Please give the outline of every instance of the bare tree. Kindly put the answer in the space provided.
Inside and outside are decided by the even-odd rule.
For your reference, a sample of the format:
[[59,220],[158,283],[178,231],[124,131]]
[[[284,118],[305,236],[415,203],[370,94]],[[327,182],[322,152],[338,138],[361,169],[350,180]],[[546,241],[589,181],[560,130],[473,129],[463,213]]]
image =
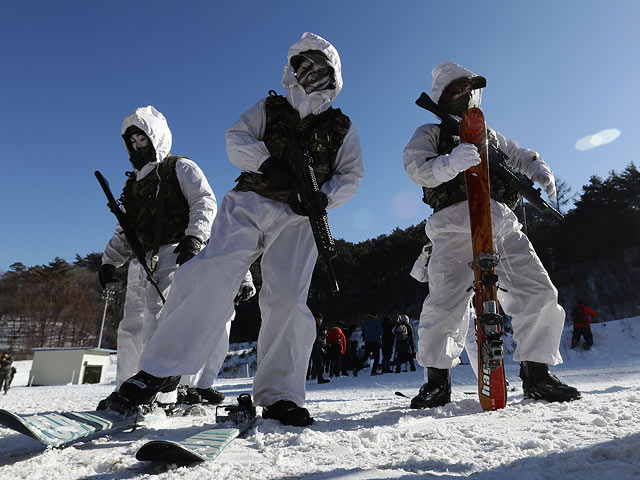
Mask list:
[[574,200],[577,194],[570,194],[571,188],[564,180],[559,177],[556,180],[557,202],[557,207],[562,213],[566,213],[565,207]]

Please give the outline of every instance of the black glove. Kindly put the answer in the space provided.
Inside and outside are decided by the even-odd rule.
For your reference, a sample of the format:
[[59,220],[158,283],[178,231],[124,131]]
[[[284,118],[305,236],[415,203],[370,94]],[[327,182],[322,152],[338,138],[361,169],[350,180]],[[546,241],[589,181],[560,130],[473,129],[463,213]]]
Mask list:
[[201,249],[202,241],[197,238],[189,235],[184,237],[173,251],[173,252],[178,254],[176,261],[177,265],[181,265],[195,256]]
[[277,190],[286,190],[291,188],[295,183],[293,176],[286,161],[284,160],[273,157],[269,157],[259,166],[259,171],[263,173],[271,186]]
[[111,283],[116,281],[115,277],[115,273],[116,267],[111,264],[101,264],[98,270],[98,275],[100,284],[103,289],[106,288],[106,284]]
[[[297,195],[293,195],[291,200],[290,205],[293,211],[297,214],[303,216],[308,216],[308,212],[304,206],[300,201]],[[320,191],[318,191],[317,194],[320,205],[324,211],[328,205],[328,199],[327,195]]]

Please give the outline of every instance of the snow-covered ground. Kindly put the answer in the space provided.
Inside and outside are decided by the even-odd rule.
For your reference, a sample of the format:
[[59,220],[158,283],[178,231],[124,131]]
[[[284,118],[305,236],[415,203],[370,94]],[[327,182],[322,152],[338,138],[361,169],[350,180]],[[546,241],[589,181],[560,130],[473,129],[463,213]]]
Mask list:
[[[167,419],[133,432],[127,431],[62,448],[45,450],[38,442],[0,427],[0,479],[183,479],[311,479],[442,478],[507,479],[628,480],[640,478],[640,317],[593,325],[595,344],[591,351],[568,350],[570,331],[565,331],[561,348],[566,362],[552,371],[582,391],[584,399],[564,405],[523,400],[516,363],[507,362],[507,373],[517,391],[511,393],[506,409],[483,413],[474,394],[475,379],[469,365],[461,365],[452,370],[453,401],[445,407],[422,411],[410,410],[408,400],[394,395],[397,390],[413,396],[422,382],[422,372],[369,376],[367,369],[357,377],[342,377],[322,386],[309,381],[307,406],[317,421],[309,428],[284,427],[274,421],[258,419],[250,434],[233,442],[216,461],[189,467],[161,466],[135,461],[135,450],[146,441],[159,437],[178,439],[196,432],[213,418],[192,417]],[[113,389],[113,385],[26,387],[29,362],[17,362],[18,374],[9,395],[0,397],[0,407],[21,413],[92,408]],[[221,388],[230,399],[251,389],[250,379],[221,379]]]

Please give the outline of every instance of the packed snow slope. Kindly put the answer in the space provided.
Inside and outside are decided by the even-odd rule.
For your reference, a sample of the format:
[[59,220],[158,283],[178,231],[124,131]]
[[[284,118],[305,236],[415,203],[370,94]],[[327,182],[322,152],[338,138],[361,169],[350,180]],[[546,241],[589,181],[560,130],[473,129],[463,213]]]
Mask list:
[[[0,429],[0,479],[91,479],[95,480],[128,479],[363,479],[396,478],[452,479],[457,478],[491,479],[636,480],[640,477],[640,317],[593,325],[595,344],[591,351],[569,350],[570,329],[564,332],[562,347],[565,363],[552,369],[554,373],[583,392],[583,399],[565,405],[523,400],[517,365],[507,361],[507,375],[517,390],[511,393],[506,409],[483,413],[474,394],[477,383],[469,366],[461,365],[452,370],[453,401],[445,407],[421,411],[408,409],[408,400],[394,395],[395,390],[413,396],[422,382],[422,372],[416,372],[370,376],[367,368],[357,377],[340,377],[323,386],[309,381],[307,406],[317,421],[308,428],[285,427],[274,421],[258,419],[248,434],[234,441],[216,461],[183,468],[135,461],[135,450],[148,440],[158,438],[180,439],[201,429],[212,417],[167,418],[153,425],[55,449],[44,449],[38,442],[6,429]],[[91,409],[114,388],[110,385],[25,387],[29,362],[17,362],[19,373],[9,395],[0,397],[0,407],[21,413]],[[221,385],[229,400],[250,389],[250,379],[224,379]]]

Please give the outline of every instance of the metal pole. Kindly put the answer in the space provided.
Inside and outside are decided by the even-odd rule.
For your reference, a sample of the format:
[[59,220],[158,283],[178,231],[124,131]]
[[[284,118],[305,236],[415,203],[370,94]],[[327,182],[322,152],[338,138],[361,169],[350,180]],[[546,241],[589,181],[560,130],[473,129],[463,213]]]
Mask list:
[[107,294],[105,297],[105,302],[102,319],[99,335],[98,343],[97,348],[100,348],[102,339],[103,331],[105,320],[108,304],[109,297]]
[[103,292],[103,298],[105,299],[105,303],[100,330],[97,348],[101,348],[101,344],[103,333],[104,326],[108,304],[109,300],[112,299],[115,293],[112,289],[105,289]]

